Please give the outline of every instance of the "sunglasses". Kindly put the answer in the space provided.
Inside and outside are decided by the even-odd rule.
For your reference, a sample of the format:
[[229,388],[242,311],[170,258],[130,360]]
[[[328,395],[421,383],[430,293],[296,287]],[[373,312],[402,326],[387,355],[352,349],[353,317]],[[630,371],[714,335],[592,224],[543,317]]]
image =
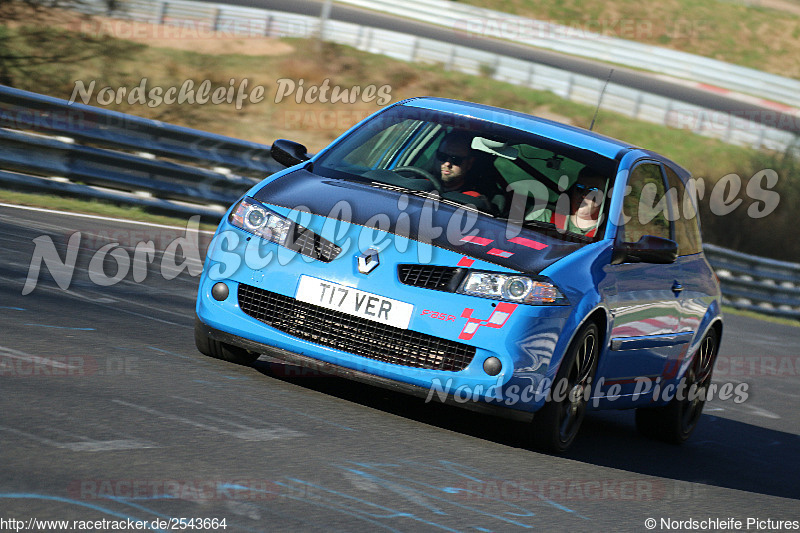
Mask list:
[[597,187],[590,187],[579,183],[574,185],[574,191],[578,194],[582,196],[586,196],[591,193],[598,192],[601,190]]
[[450,154],[437,150],[436,154],[436,158],[443,163],[448,162],[456,166],[460,166],[468,156],[462,156],[458,155]]

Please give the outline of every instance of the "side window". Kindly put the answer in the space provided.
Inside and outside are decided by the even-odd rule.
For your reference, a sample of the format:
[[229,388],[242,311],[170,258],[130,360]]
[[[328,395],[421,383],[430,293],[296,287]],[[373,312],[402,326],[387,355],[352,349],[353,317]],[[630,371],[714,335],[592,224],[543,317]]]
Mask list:
[[665,166],[668,184],[670,188],[669,196],[675,228],[675,239],[678,245],[678,255],[689,255],[698,253],[702,251],[702,245],[695,202],[695,198],[688,194],[683,183],[676,173],[669,167]]
[[626,221],[621,230],[622,242],[637,242],[643,235],[651,235],[669,239],[671,236],[665,187],[660,165],[651,163],[643,163],[636,166],[630,175],[628,182],[630,190],[623,202],[623,211]]

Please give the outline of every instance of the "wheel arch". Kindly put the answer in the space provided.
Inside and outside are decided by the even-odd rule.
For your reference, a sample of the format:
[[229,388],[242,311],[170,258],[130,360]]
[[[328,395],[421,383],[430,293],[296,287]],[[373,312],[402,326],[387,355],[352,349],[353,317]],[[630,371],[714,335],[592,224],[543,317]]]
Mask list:
[[718,357],[722,338],[723,326],[723,321],[720,314],[713,314],[710,308],[695,334],[686,352],[686,355],[681,363],[679,370],[676,376],[676,382],[680,381],[686,373],[702,341],[711,330],[715,331],[717,337],[716,351],[712,365],[716,365],[716,361]]
[[597,326],[600,337],[597,367],[598,368],[605,352],[606,342],[610,334],[609,329],[610,322],[609,317],[609,312],[605,307],[598,305],[584,316],[575,326],[570,333],[568,341],[563,344],[564,348],[560,351],[560,355],[557,367],[551,369],[547,374],[552,380],[558,372],[563,361],[564,355],[573,345],[579,332],[588,324],[594,322]]
[[723,329],[723,318],[716,301],[714,305],[709,306],[696,332],[689,348],[689,353],[693,354],[710,330],[714,329],[717,335],[717,353],[721,344]]
[[570,341],[571,345],[577,332],[587,324],[593,321],[597,326],[600,337],[599,341],[600,345],[597,364],[598,368],[606,352],[605,347],[610,334],[609,328],[611,323],[608,310],[602,306],[598,306],[589,313],[586,316],[575,331],[575,333]]

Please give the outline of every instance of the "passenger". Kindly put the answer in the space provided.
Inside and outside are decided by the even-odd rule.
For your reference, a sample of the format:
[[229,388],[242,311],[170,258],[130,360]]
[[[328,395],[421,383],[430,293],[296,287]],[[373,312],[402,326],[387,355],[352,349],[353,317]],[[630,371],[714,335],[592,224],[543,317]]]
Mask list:
[[591,168],[585,166],[579,173],[577,181],[568,191],[570,203],[570,211],[569,215],[548,209],[543,210],[535,216],[533,220],[552,222],[558,229],[589,237],[593,237],[599,221],[606,183],[606,179]]

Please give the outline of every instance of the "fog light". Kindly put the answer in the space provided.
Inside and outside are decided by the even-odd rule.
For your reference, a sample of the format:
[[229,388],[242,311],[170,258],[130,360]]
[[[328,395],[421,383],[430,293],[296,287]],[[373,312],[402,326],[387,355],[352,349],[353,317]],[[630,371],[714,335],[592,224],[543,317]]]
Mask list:
[[495,376],[499,374],[502,369],[502,363],[498,358],[494,357],[488,357],[484,362],[483,366],[484,370],[487,374],[491,376]]
[[212,288],[211,293],[212,297],[218,301],[223,301],[227,298],[229,294],[229,290],[227,285],[222,282],[217,282]]

